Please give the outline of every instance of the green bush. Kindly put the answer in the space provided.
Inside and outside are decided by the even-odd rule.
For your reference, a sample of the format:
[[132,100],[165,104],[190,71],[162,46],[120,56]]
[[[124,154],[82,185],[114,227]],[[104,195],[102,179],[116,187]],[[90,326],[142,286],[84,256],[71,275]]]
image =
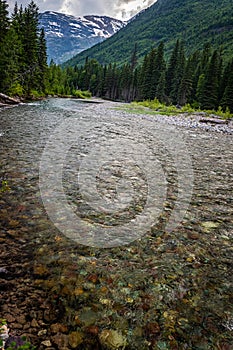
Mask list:
[[[168,105],[168,106],[161,103],[156,99],[152,100],[148,100],[140,102],[134,102],[130,104],[135,107],[140,106],[146,107],[149,108],[159,114],[172,115],[182,113],[186,113],[191,114],[195,112],[199,112],[202,111],[198,108],[195,108],[189,104],[184,105],[180,109],[173,105]],[[204,112],[208,115],[214,114],[215,115],[219,116],[220,118],[227,119],[233,118],[233,114],[231,114],[229,108],[227,107],[225,111],[220,106],[217,111],[213,110],[204,110]]]
[[90,91],[86,91],[76,90],[74,91],[73,92],[73,96],[75,96],[75,97],[83,99],[90,98],[92,97],[92,95]]
[[7,92],[9,95],[10,96],[18,96],[20,97],[24,95],[23,87],[18,83],[14,83],[8,90]]
[[39,99],[46,96],[45,95],[45,94],[36,90],[32,90],[30,94],[30,97],[33,99]]

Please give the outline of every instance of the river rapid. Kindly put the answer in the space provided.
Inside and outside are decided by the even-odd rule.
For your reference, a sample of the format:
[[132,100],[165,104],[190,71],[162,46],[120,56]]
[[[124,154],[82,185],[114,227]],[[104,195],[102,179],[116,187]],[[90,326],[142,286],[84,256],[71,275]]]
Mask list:
[[[233,349],[232,265],[233,242],[233,138],[232,134],[211,128],[202,128],[184,121],[165,123],[168,117],[129,113],[123,104],[104,101],[83,102],[73,99],[52,99],[0,110],[0,178],[8,183],[10,190],[0,193],[0,208],[1,222],[0,241],[3,249],[0,255],[0,280],[3,286],[12,273],[12,287],[14,281],[30,300],[39,290],[49,303],[43,309],[41,300],[33,314],[18,300],[6,298],[8,287],[3,288],[0,312],[0,318],[8,317],[14,334],[21,335],[26,334],[38,349],[166,349]],[[15,274],[15,269],[21,271],[19,254],[26,254],[27,277]],[[14,315],[15,306],[24,319],[21,323]],[[22,285],[28,283],[31,287],[24,292]],[[13,249],[12,258],[6,253]]]

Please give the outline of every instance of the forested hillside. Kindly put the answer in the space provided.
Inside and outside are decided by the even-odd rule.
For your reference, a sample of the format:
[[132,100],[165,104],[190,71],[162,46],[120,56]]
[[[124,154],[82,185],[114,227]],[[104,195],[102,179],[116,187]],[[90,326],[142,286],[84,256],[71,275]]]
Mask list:
[[168,57],[172,50],[177,39],[185,41],[186,54],[190,54],[197,50],[203,49],[206,43],[210,43],[215,50],[222,46],[222,55],[229,58],[233,50],[233,11],[232,0],[163,0],[158,0],[155,4],[140,14],[131,22],[112,37],[101,43],[81,53],[70,60],[65,64],[73,66],[77,64],[84,63],[86,57],[97,59],[101,64],[107,64],[113,62],[122,64],[128,61],[135,44],[137,44],[139,59],[149,52],[151,47],[158,46],[162,40],[165,44],[165,56]]

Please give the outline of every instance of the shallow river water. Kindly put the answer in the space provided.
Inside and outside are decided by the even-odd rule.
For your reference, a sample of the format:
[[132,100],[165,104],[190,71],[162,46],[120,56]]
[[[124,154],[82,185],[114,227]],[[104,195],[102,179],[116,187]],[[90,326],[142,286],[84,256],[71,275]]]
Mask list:
[[0,209],[6,221],[5,203],[15,215],[9,224],[13,231],[19,226],[34,256],[33,264],[35,284],[38,288],[43,288],[60,309],[59,323],[66,325],[73,336],[67,337],[67,345],[52,345],[60,349],[206,349],[233,349],[233,275],[232,270],[233,242],[233,139],[231,135],[163,124],[151,116],[131,114],[118,108],[121,104],[109,102],[99,103],[86,103],[69,99],[51,99],[0,111],[0,178],[8,182],[10,190],[1,194]]

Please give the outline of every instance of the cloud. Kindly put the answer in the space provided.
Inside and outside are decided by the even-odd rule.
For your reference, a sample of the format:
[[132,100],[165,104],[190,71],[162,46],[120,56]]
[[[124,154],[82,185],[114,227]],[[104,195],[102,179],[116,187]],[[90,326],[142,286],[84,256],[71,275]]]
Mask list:
[[[128,18],[134,15],[142,9],[147,7],[157,0],[34,0],[37,5],[38,5],[40,12],[49,11],[55,11],[70,14],[75,16],[90,15],[94,14],[99,15],[106,15],[119,18]],[[15,0],[8,0],[9,10],[12,11],[15,4]],[[27,6],[30,0],[19,0],[18,5],[23,5],[23,7]]]

